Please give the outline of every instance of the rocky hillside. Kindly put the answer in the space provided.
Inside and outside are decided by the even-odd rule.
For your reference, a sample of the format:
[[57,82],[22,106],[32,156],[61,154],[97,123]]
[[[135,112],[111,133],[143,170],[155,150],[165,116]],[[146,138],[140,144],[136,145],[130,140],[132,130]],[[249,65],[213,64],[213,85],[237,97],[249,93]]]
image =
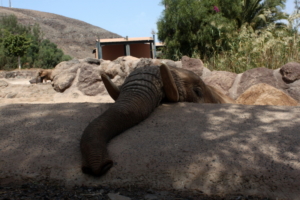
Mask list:
[[65,53],[75,58],[79,58],[92,57],[92,51],[95,46],[95,40],[97,37],[104,38],[112,38],[121,37],[120,35],[113,33],[99,27],[97,27],[79,20],[74,19],[54,14],[32,10],[11,8],[4,7],[0,7],[0,15],[9,15],[13,14],[18,18],[19,22],[25,25],[32,25],[38,22],[44,34],[44,38],[49,40],[58,45]]

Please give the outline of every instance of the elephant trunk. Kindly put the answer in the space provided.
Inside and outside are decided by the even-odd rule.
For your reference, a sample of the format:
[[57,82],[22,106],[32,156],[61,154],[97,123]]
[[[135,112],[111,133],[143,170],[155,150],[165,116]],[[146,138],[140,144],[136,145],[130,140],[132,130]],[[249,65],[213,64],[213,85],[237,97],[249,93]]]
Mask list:
[[113,164],[112,160],[109,158],[107,148],[107,143],[114,137],[142,121],[148,117],[159,104],[163,98],[162,85],[158,67],[153,67],[153,69],[141,73],[142,68],[131,74],[126,80],[121,88],[117,101],[106,111],[101,115],[92,121],[85,129],[81,139],[80,146],[83,160],[82,167],[82,172],[96,176],[99,176],[107,172]]

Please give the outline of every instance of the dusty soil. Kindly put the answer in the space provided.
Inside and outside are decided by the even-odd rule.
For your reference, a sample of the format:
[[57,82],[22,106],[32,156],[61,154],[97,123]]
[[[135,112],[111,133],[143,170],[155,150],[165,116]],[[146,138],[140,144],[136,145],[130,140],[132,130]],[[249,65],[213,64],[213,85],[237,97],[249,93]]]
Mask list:
[[[115,200],[153,200],[158,199],[171,200],[175,199],[180,200],[236,200],[266,200],[271,198],[247,196],[236,194],[228,196],[209,196],[205,195],[200,191],[196,191],[192,193],[180,193],[177,191],[162,191],[137,188],[119,188],[97,187],[87,187],[85,186],[68,188],[51,184],[43,184],[35,182],[31,182],[31,183],[19,185],[0,185],[0,200],[25,199],[92,199]],[[57,93],[52,88],[51,83],[47,83],[34,85],[30,85],[27,79],[8,79],[7,81],[13,89],[15,91],[19,90],[24,92],[28,92],[28,89],[37,92],[38,95],[25,98],[0,98],[0,104],[3,103],[54,103],[53,98]],[[80,98],[75,101],[79,102],[84,102],[88,101],[99,102],[113,102],[110,97],[107,95],[102,97],[102,99],[89,99]],[[74,100],[67,97],[61,97],[59,102],[70,102]]]
[[24,184],[20,186],[12,186],[0,187],[0,199],[6,200],[19,199],[44,199],[42,200],[51,199],[73,199],[106,200],[269,200],[268,198],[248,196],[239,195],[223,196],[225,197],[215,196],[209,196],[205,195],[200,192],[196,192],[192,194],[186,193],[179,193],[175,191],[162,191],[146,190],[135,188],[128,189],[122,188],[117,188],[97,187],[97,188],[81,186],[81,187],[68,188],[50,185],[40,184]]

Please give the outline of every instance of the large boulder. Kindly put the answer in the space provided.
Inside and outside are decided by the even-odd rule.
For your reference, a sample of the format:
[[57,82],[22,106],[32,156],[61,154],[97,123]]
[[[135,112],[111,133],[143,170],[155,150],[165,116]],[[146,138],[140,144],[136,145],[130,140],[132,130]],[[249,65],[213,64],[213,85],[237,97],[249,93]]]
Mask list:
[[294,82],[286,85],[289,87],[286,89],[285,90],[288,94],[299,102],[300,102],[300,80],[298,80]]
[[182,68],[192,71],[199,76],[202,76],[203,72],[204,65],[202,61],[199,59],[194,58],[190,58],[187,56],[183,56],[181,60],[182,64]]
[[3,88],[8,86],[9,85],[6,81],[2,80],[0,80],[0,88]]
[[290,62],[284,65],[280,68],[280,72],[282,76],[282,79],[287,83],[291,83],[295,81],[300,79],[300,63],[294,62]]
[[99,94],[105,90],[104,86],[103,86],[100,74],[100,69],[99,65],[92,65],[84,62],[84,63],[81,64],[78,79],[77,85],[78,89],[86,95],[90,96],[94,96],[98,94]]
[[210,85],[220,90],[223,94],[228,95],[229,95],[229,90],[232,86],[234,82],[237,75],[237,74],[231,72],[221,71],[214,71],[212,72],[211,72],[210,76],[207,76],[203,78],[203,81],[208,85]]
[[237,97],[241,95],[243,93],[249,88],[254,85],[261,83],[265,83],[274,87],[277,88],[278,84],[276,78],[275,78],[273,70],[265,68],[256,68],[248,70],[241,75],[240,80],[238,84],[236,96]]
[[290,106],[297,106],[298,102],[294,99],[282,91],[276,88],[264,83],[261,83],[254,85],[247,89],[236,101],[238,104],[255,105],[271,105]]
[[52,85],[55,91],[59,92],[63,92],[72,85],[77,73],[77,71],[81,64],[79,60],[73,60],[69,61],[65,61],[58,64],[55,68],[52,73],[53,78],[53,82]]

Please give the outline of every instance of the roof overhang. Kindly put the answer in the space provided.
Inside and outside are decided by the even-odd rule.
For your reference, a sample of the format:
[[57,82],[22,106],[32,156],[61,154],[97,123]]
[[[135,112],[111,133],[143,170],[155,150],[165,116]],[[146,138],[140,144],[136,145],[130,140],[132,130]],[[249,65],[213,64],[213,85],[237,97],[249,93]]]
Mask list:
[[[111,45],[122,44],[126,44],[143,43],[153,43],[154,41],[152,37],[139,37],[137,38],[118,38],[104,39],[100,39],[100,44],[103,45]],[[99,41],[98,39],[95,41]]]

